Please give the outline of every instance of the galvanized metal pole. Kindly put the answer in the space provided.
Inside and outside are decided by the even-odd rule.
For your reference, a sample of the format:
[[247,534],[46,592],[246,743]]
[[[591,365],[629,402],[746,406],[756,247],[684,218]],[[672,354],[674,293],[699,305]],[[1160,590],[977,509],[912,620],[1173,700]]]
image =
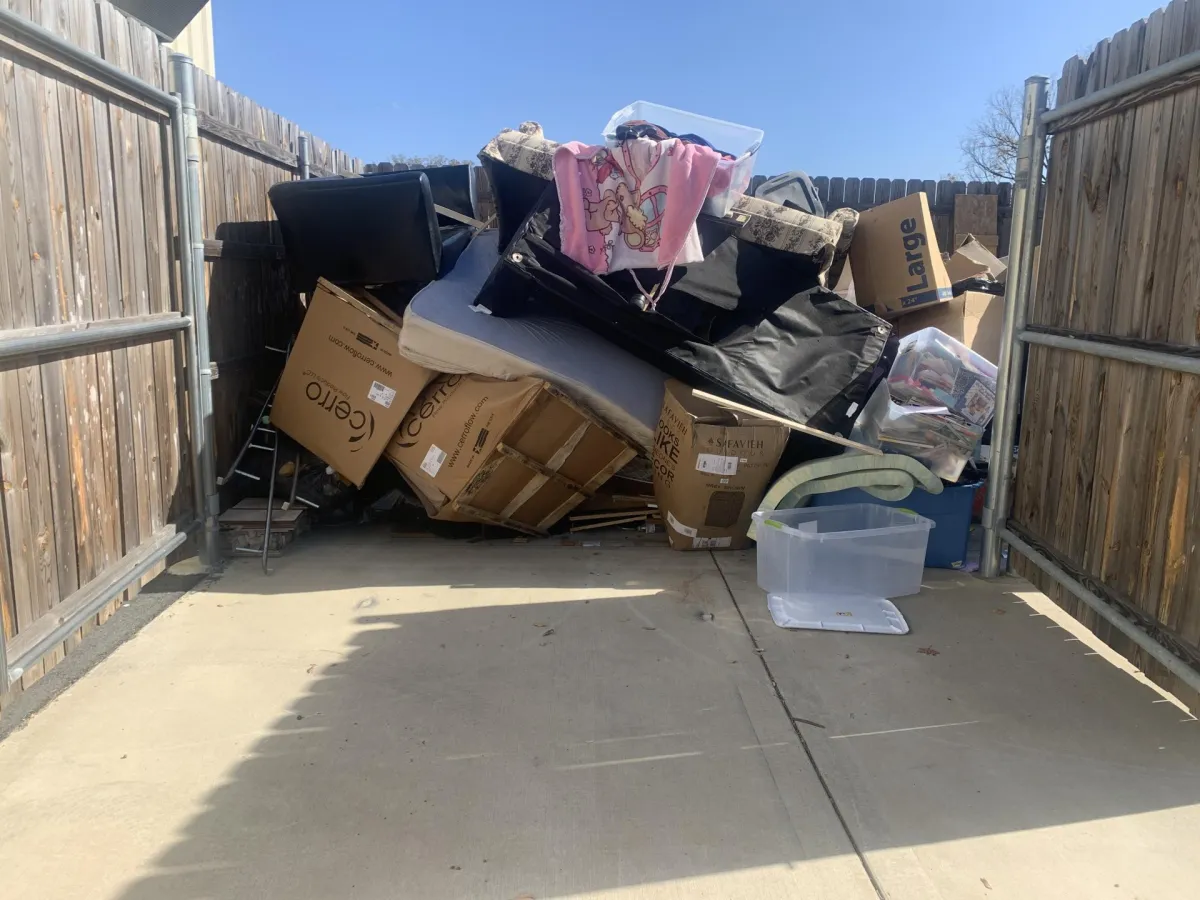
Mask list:
[[301,134],[298,138],[297,143],[298,175],[301,180],[307,180],[311,177],[310,162],[310,141],[307,135]]
[[44,326],[21,330],[0,332],[0,362],[8,362],[19,359],[29,359],[53,353],[80,354],[95,346],[153,337],[166,337],[177,331],[187,330],[191,325],[191,317],[174,312],[166,312],[88,322],[84,327]]
[[214,566],[219,560],[218,530],[219,496],[216,481],[212,400],[212,369],[209,343],[207,301],[204,280],[204,255],[200,176],[200,145],[195,100],[193,62],[184,54],[171,54],[174,83],[180,106],[179,124],[175,128],[175,154],[179,176],[181,235],[181,255],[183,279],[190,288],[183,291],[192,304],[194,358],[190,380],[196,389],[192,399],[193,449],[198,466],[197,515],[201,522],[202,563]]
[[176,102],[172,96],[86,50],[77,46],[10,9],[0,8],[0,28],[19,37],[35,47],[44,50],[52,57],[72,64],[102,82],[122,89],[155,105],[171,110]]
[[[181,105],[178,101],[171,118],[171,143],[179,234],[178,243],[181,271],[181,293],[183,312],[193,320],[184,338],[185,363],[187,370],[187,385],[190,439],[189,443],[195,517],[200,523],[204,522],[208,492],[205,481],[203,445],[205,441],[205,424],[199,356],[196,339],[195,310],[195,282],[193,270],[190,197],[186,187],[187,171],[187,131]],[[200,560],[204,567],[210,568],[216,564],[215,547],[209,547],[201,538]],[[174,58],[172,64],[174,82],[178,84],[179,76]]]
[[1013,456],[1016,440],[1016,421],[1021,400],[1025,345],[1017,338],[1024,329],[1027,305],[1032,286],[1033,257],[1045,152],[1046,130],[1041,118],[1046,106],[1048,79],[1035,75],[1025,81],[1021,134],[1015,178],[1010,246],[1010,265],[998,370],[997,393],[987,497],[983,518],[985,528],[981,568],[982,577],[991,578],[1001,573],[1001,530],[1007,518],[1013,477]]
[[1024,343],[1045,346],[1110,359],[1193,375],[1200,375],[1200,357],[1159,351],[1098,340],[1077,338],[1027,329],[1018,334],[1018,339]]

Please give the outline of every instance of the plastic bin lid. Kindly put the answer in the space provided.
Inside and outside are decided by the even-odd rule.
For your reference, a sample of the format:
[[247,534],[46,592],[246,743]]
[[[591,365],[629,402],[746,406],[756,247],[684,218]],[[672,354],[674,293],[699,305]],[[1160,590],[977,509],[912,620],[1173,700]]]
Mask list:
[[907,623],[897,607],[889,599],[860,595],[849,595],[796,593],[768,594],[768,607],[775,624],[782,628],[884,634],[906,634],[909,630]]

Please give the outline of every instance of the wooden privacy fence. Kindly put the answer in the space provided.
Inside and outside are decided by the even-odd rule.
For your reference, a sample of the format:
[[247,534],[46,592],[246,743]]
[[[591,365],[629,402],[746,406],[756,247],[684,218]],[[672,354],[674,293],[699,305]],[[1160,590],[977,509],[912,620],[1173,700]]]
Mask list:
[[[1200,87],[1196,70],[1099,108],[1100,116],[1072,116],[1053,125],[1040,274],[1028,308],[1026,325],[1034,341],[1054,336],[1091,342],[1072,351],[1030,342],[1019,457],[1009,526],[1013,532],[1176,655],[1200,671],[1200,376],[1177,370],[1200,368]],[[1067,61],[1056,93],[1059,108],[1200,49],[1200,0],[1176,1],[1100,44],[1086,60]],[[1017,558],[1016,568],[1162,685],[1195,700],[1179,679],[1028,560]],[[1107,346],[1157,351],[1155,365],[1103,358]]]
[[[167,50],[152,31],[102,0],[0,0],[0,209],[0,703],[41,676],[90,630],[94,616],[59,640],[58,634],[96,603],[129,583],[128,596],[162,568],[161,556],[180,543],[198,516],[190,418],[197,408],[187,385],[201,367],[186,364],[195,347],[185,301],[174,119]],[[197,73],[197,115],[200,132],[202,216],[211,355],[215,370],[212,436],[222,465],[248,424],[247,397],[272,376],[263,345],[286,343],[296,320],[266,190],[275,182],[307,175],[358,171],[359,163],[206,76]],[[52,646],[9,686],[6,668],[49,641]],[[122,594],[98,611],[104,619]]]
[[1012,215],[1012,184],[1002,182],[933,180],[839,177],[817,176],[813,181],[827,210],[847,207],[862,211],[911,194],[924,192],[928,198],[940,249],[949,252],[959,245],[966,234],[974,234],[982,243],[999,256],[1007,256],[1009,248],[1009,234]]
[[298,325],[300,308],[289,288],[281,238],[267,194],[271,185],[308,174],[314,177],[362,172],[362,162],[301,131],[299,126],[262,107],[208,75],[196,71],[196,99],[201,140],[203,233],[210,330],[210,350],[218,375],[213,384],[215,446],[218,471],[223,473],[248,435],[256,396],[269,389],[283,358],[263,348],[285,348]]
[[[0,543],[0,611],[9,658],[17,658],[56,625],[84,587],[160,536],[192,509],[180,388],[181,341],[161,332],[136,341],[6,359],[0,366],[0,467],[3,471],[3,534]],[[136,318],[180,316],[177,269],[171,250],[175,225],[166,110],[143,98],[102,86],[5,30],[0,45],[0,180],[6,195],[0,210],[0,326],[6,338],[106,326]],[[5,7],[163,90],[166,57],[158,42],[105,5],[7,0]],[[62,658],[62,645],[25,670],[26,684]]]

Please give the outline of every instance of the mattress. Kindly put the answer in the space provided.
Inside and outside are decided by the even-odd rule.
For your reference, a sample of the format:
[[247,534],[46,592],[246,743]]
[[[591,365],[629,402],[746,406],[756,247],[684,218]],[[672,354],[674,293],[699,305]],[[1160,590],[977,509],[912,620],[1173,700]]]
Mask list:
[[495,230],[479,233],[463,253],[453,271],[417,292],[404,314],[399,344],[401,355],[428,368],[445,373],[471,373],[509,380],[525,376],[539,377],[555,385],[643,449],[649,452],[661,410],[666,376],[656,368],[606,340],[584,326],[566,320],[539,316],[501,319],[471,308],[499,259],[498,234]]

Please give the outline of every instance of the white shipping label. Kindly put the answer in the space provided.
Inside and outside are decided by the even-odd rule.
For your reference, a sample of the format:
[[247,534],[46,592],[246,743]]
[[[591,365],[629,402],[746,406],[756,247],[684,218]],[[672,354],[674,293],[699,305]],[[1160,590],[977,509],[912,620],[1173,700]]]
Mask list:
[[422,470],[432,477],[436,477],[440,469],[446,458],[447,454],[436,445],[431,445],[425,456],[423,461],[420,466]]
[[368,399],[386,408],[390,408],[396,396],[396,390],[373,380],[372,385],[368,393]]
[[727,548],[731,546],[732,536],[725,536],[723,537],[712,537],[706,538],[698,537],[694,537],[692,544],[693,549],[708,549]]
[[667,517],[669,524],[677,531],[686,536],[694,538],[697,534],[697,530],[693,528],[684,525],[677,520],[672,513],[668,510]]
[[734,475],[737,471],[739,458],[735,456],[724,456],[712,454],[698,454],[696,465],[696,471],[721,475]]

